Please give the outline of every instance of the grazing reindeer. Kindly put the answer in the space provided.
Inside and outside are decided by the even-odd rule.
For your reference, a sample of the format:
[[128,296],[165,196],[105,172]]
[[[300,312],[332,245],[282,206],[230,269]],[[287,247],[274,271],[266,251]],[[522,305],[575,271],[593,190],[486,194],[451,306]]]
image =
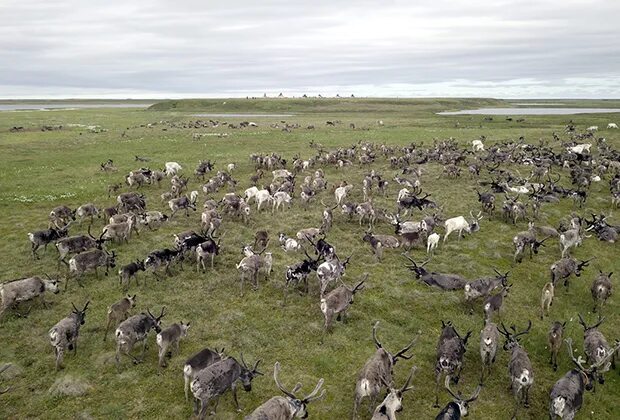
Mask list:
[[370,231],[366,231],[365,235],[363,236],[362,240],[370,244],[378,261],[382,261],[383,249],[386,248],[397,248],[401,245],[399,241],[396,237],[389,235],[373,235]]
[[549,331],[548,336],[548,343],[550,350],[551,355],[550,362],[553,366],[553,370],[557,372],[557,360],[558,354],[561,348],[563,337],[564,329],[566,325],[566,322],[555,321],[552,325]]
[[[155,317],[147,308],[147,313],[142,313],[131,317],[120,323],[115,332],[115,336],[117,345],[115,359],[117,368],[120,372],[121,365],[120,356],[123,354],[133,359],[134,364],[141,363],[144,358],[149,330],[154,329],[157,333],[161,332],[161,320],[165,314],[165,307],[163,307],[159,316]],[[143,348],[139,359],[134,356],[130,353],[134,346],[137,342],[143,342]]]
[[572,339],[566,340],[569,354],[576,367],[567,373],[555,383],[550,393],[549,410],[549,416],[551,420],[564,419],[573,419],[582,406],[584,390],[593,391],[595,380],[600,379],[598,372],[600,367],[608,363],[620,346],[620,342],[616,342],[615,346],[608,355],[607,355],[597,363],[591,363],[589,369],[583,366],[584,361],[580,356],[576,359],[574,356],[572,346]]
[[452,396],[453,400],[445,406],[437,416],[435,420],[459,420],[463,417],[468,416],[469,404],[477,399],[483,386],[479,385],[472,396],[467,399],[463,399],[460,393],[456,394],[450,389],[450,377],[446,376],[444,385],[449,394]]
[[117,302],[116,302],[109,307],[107,314],[107,322],[104,335],[103,341],[107,341],[107,334],[110,327],[112,324],[116,328],[122,321],[126,320],[129,316],[130,310],[135,306],[136,300],[136,294],[132,295],[134,296],[128,295]]
[[[588,327],[585,322],[581,314],[578,314],[579,322],[584,330],[584,351],[587,363],[600,363],[612,351],[605,337],[598,329],[600,325],[605,319],[604,317],[599,319],[597,323]],[[604,378],[602,374],[606,372],[610,369],[615,369],[615,357],[611,357],[611,363],[601,364],[598,369],[599,377],[599,383],[604,384]]]
[[416,336],[405,348],[394,354],[387,351],[377,339],[376,332],[379,322],[377,321],[373,327],[372,333],[372,337],[376,347],[375,353],[369,358],[360,372],[356,384],[353,417],[356,418],[359,407],[363,398],[368,397],[370,398],[369,412],[375,407],[376,399],[384,385],[392,383],[393,368],[399,358],[407,360],[413,357],[405,354],[416,342],[418,337]]
[[465,337],[461,337],[452,325],[451,320],[446,323],[442,320],[442,331],[438,342],[436,354],[436,363],[434,368],[436,385],[435,390],[435,402],[434,407],[439,407],[439,399],[438,399],[440,379],[444,373],[453,380],[454,384],[458,384],[463,365],[463,361],[467,343],[472,331],[468,331]]
[[[264,375],[256,369],[261,360],[258,360],[252,368],[249,368],[241,355],[241,364],[235,359],[231,357],[220,361],[209,366],[197,373],[190,386],[194,399],[194,413],[201,420],[205,419],[210,400],[217,399],[227,391],[231,389],[237,410],[241,410],[237,399],[236,390],[238,381],[242,383],[243,388],[246,392],[250,392],[252,387],[251,382],[257,375]],[[198,413],[198,401],[201,406],[200,413]],[[214,409],[217,410],[217,401]]]
[[479,222],[483,217],[480,211],[477,216],[473,216],[473,214],[470,210],[471,222],[467,222],[467,220],[462,216],[457,217],[448,219],[444,222],[446,231],[444,237],[443,242],[445,243],[450,233],[454,231],[458,231],[458,239],[460,240],[463,230],[467,233],[474,233],[480,229]]
[[599,275],[595,279],[591,287],[591,291],[592,297],[594,301],[593,312],[597,312],[598,309],[602,309],[607,300],[612,294],[612,288],[611,277],[613,273],[605,274],[599,270]]
[[349,288],[341,279],[342,285],[328,293],[325,297],[321,299],[320,304],[321,311],[324,315],[325,319],[324,330],[328,331],[332,323],[334,315],[338,315],[338,319],[342,319],[344,323],[346,320],[346,312],[353,303],[355,294],[359,291],[363,289],[364,282],[367,280],[369,274],[365,273],[364,277],[355,287]]
[[373,414],[372,420],[396,420],[396,413],[402,411],[402,402],[403,394],[414,387],[409,385],[414,373],[418,368],[414,366],[411,370],[409,375],[404,385],[400,388],[394,388],[392,384],[383,383],[388,390],[388,394],[383,401],[375,410]]
[[274,366],[274,380],[277,386],[286,397],[278,396],[273,397],[254,410],[245,420],[255,420],[274,419],[291,420],[295,418],[308,418],[307,404],[313,401],[324,397],[325,389],[317,396],[322,387],[324,382],[323,378],[320,379],[312,392],[303,398],[300,398],[294,394],[302,387],[300,382],[289,392],[281,383],[278,378],[280,370],[280,363],[276,362]]
[[482,211],[491,214],[495,211],[495,195],[491,192],[486,192],[480,193],[477,189],[476,191],[478,196],[478,200],[481,204],[482,208]]
[[587,260],[579,262],[572,258],[563,258],[551,265],[551,281],[555,287],[559,280],[564,280],[564,285],[568,290],[569,282],[569,277],[574,273],[576,277],[580,277],[584,267],[587,267],[592,259]]
[[541,321],[544,317],[545,313],[549,314],[550,306],[552,305],[554,297],[554,292],[555,288],[552,282],[547,282],[543,287],[542,291],[541,300],[541,316],[540,314]]
[[487,320],[485,323],[485,327],[481,330],[480,343],[480,353],[482,365],[480,383],[484,383],[485,370],[490,374],[492,366],[495,362],[499,340],[499,331],[496,324]]
[[82,310],[77,309],[73,303],[73,312],[68,316],[64,318],[52,327],[49,331],[50,344],[54,347],[55,353],[55,357],[56,371],[63,368],[64,351],[68,350],[73,350],[75,355],[77,355],[77,342],[80,326],[85,323],[85,314],[90,301],[87,301]]
[[165,266],[165,274],[172,276],[172,272],[170,270],[170,266],[175,262],[182,263],[183,257],[183,251],[179,249],[172,250],[168,248],[163,248],[165,249],[156,250],[148,254],[144,261],[145,269],[147,270],[151,270],[154,277],[159,281],[161,278],[157,273],[157,271],[161,266]]
[[1,320],[7,310],[17,305],[21,302],[27,301],[38,298],[43,305],[47,308],[47,303],[44,298],[45,292],[51,292],[55,294],[59,294],[58,281],[50,278],[44,279],[37,276],[32,277],[15,280],[0,284],[0,318]]
[[255,233],[255,238],[253,248],[255,249],[259,249],[259,245],[261,249],[265,249],[267,247],[270,240],[268,231],[262,230],[260,230]]
[[220,361],[226,357],[224,354],[224,347],[220,350],[212,350],[208,348],[204,348],[204,349],[192,356],[185,362],[183,370],[184,382],[185,400],[188,401],[189,389],[190,383],[195,377],[195,375],[203,369],[211,365]]
[[510,333],[502,323],[499,331],[506,339],[503,349],[511,352],[511,356],[509,364],[509,373],[511,380],[511,387],[515,400],[515,406],[512,418],[516,419],[518,409],[521,404],[528,409],[529,405],[529,390],[534,381],[532,365],[527,352],[523,349],[519,343],[518,337],[528,333],[531,328],[531,321],[529,321],[528,326],[525,330],[518,333],[513,325],[511,329]]
[[123,285],[126,291],[129,287],[131,278],[134,278],[136,282],[136,285],[139,285],[137,274],[140,271],[145,271],[146,269],[144,261],[136,260],[136,261],[123,266],[118,272],[119,278],[119,284]]
[[46,251],[48,244],[56,241],[67,236],[70,223],[62,228],[54,227],[45,230],[30,232],[28,233],[28,237],[32,245],[31,251],[34,259],[40,259],[36,251],[42,246],[44,246],[44,251]]
[[159,349],[158,356],[159,354],[159,367],[167,367],[166,356],[171,356],[171,352],[167,352],[170,346],[174,346],[177,354],[179,351],[179,343],[181,339],[187,336],[187,333],[190,326],[190,322],[186,323],[180,322],[181,323],[176,323],[168,327],[156,335],[156,342]]

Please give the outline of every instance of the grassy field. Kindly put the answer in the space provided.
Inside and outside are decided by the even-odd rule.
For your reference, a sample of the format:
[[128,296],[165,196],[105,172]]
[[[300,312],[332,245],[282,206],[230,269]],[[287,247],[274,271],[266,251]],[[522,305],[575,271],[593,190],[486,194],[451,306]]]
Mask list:
[[[223,252],[205,275],[191,265],[160,282],[140,272],[140,285],[129,290],[138,295],[137,311],[167,307],[166,325],[183,320],[193,322],[189,335],[165,371],[159,373],[154,335],[150,337],[145,362],[134,367],[125,358],[120,375],[114,365],[115,341],[102,342],[107,307],[123,296],[116,274],[96,280],[94,274],[86,275],[83,289],[72,281],[67,292],[52,296],[50,310],[35,306],[26,319],[11,312],[0,322],[0,364],[13,363],[17,369],[0,383],[13,388],[0,397],[0,418],[188,418],[193,407],[183,397],[182,366],[186,358],[205,346],[223,347],[234,357],[243,352],[247,361],[262,360],[260,368],[266,375],[255,380],[252,393],[238,392],[244,413],[236,413],[230,394],[220,400],[217,419],[239,419],[278,392],[271,376],[275,360],[282,364],[281,380],[290,387],[299,380],[307,393],[321,376],[325,378],[326,398],[308,407],[312,418],[330,419],[350,417],[357,373],[375,350],[370,334],[373,323],[380,319],[379,337],[389,350],[401,349],[419,330],[423,333],[413,351],[414,357],[395,366],[396,383],[402,383],[413,363],[419,368],[413,382],[416,389],[406,395],[400,419],[433,418],[439,410],[433,407],[435,349],[442,320],[452,320],[460,333],[472,330],[459,389],[468,395],[477,385],[480,368],[478,340],[483,325],[481,303],[471,316],[462,303],[462,292],[441,292],[419,284],[405,267],[400,251],[386,251],[384,261],[378,264],[361,238],[366,228],[335,213],[335,225],[328,237],[340,256],[354,255],[345,279],[350,284],[368,271],[367,287],[357,296],[346,324],[338,323],[320,344],[323,320],[319,307],[318,288],[313,274],[308,296],[292,293],[283,306],[285,266],[302,259],[277,248],[275,237],[280,230],[292,236],[297,230],[320,225],[321,207],[319,201],[307,212],[296,201],[290,211],[275,215],[254,212],[248,225],[224,219]],[[191,178],[190,189],[201,190],[201,182],[191,175],[200,158],[215,160],[217,169],[236,161],[239,194],[247,188],[254,169],[249,154],[276,152],[290,159],[294,154],[309,159],[316,151],[308,146],[311,139],[331,149],[363,141],[393,145],[430,145],[434,139],[455,138],[468,148],[472,140],[486,135],[486,145],[523,136],[527,142],[551,141],[571,118],[580,130],[594,124],[616,149],[620,144],[620,131],[604,130],[608,122],[620,122],[620,115],[527,116],[521,124],[498,116],[487,122],[483,116],[435,116],[435,111],[506,105],[504,101],[453,99],[403,100],[236,100],[167,101],[147,109],[99,109],[40,112],[0,112],[0,213],[1,281],[45,273],[65,279],[65,268],[58,270],[54,246],[33,262],[26,233],[47,227],[47,215],[53,207],[63,204],[73,208],[88,202],[107,208],[116,202],[106,194],[107,185],[122,181],[126,173],[140,166],[133,155],[149,156],[151,169],[162,168],[165,161],[178,161]],[[530,261],[514,266],[512,236],[528,227],[524,222],[509,226],[498,218],[482,220],[480,233],[442,245],[428,266],[435,271],[460,273],[470,279],[493,274],[493,268],[509,272],[513,286],[501,316],[506,323],[524,327],[531,318],[533,331],[522,340],[534,365],[535,382],[531,392],[531,408],[521,411],[520,418],[547,418],[548,394],[554,382],[573,366],[563,350],[557,373],[549,367],[545,336],[552,320],[567,320],[567,332],[581,352],[583,333],[576,317],[579,311],[592,321],[590,285],[598,270],[620,272],[618,246],[589,238],[573,253],[579,258],[597,257],[579,280],[574,278],[569,291],[559,290],[549,318],[538,320],[540,291],[549,278],[549,266],[561,257],[555,242]],[[241,245],[252,241],[255,230],[266,229],[273,235],[274,271],[270,279],[240,298],[236,264],[241,258]],[[421,183],[451,218],[478,209],[474,182],[465,175],[456,181],[440,177],[441,165],[428,164]],[[470,419],[509,418],[514,403],[508,388],[508,354],[501,351],[491,376],[470,413]],[[64,371],[55,372],[53,352],[47,336],[48,329],[71,311],[71,301],[79,306],[90,299],[91,303],[80,337],[78,356],[66,355]],[[200,210],[187,218],[181,216],[155,232],[144,231],[126,244],[110,246],[118,253],[120,266],[159,248],[172,247],[172,233],[199,228]],[[193,121],[197,112],[230,113],[291,113],[291,117],[251,117],[260,126],[247,129],[176,129],[160,121]],[[620,378],[617,371],[608,373],[606,384],[587,394],[579,418],[616,419],[620,408]],[[330,186],[342,180],[355,184],[351,198],[362,202],[361,179],[371,168],[355,165],[345,171],[329,167],[324,168]],[[601,328],[610,341],[620,337],[620,302],[616,293],[608,302]],[[88,383],[92,387],[81,397],[56,396],[48,391],[56,380],[65,376]],[[607,181],[593,185],[583,213],[611,211]],[[543,207],[541,221],[554,225],[573,210],[572,201]],[[169,187],[166,183],[142,188],[150,210],[168,210],[158,196]],[[392,181],[388,198],[375,197],[376,205],[394,212],[397,187]],[[283,119],[316,129],[296,129],[289,133],[268,126]],[[382,156],[371,167],[390,180],[396,173]],[[99,172],[99,164],[112,158],[120,171],[110,174]],[[96,134],[70,124],[99,125],[107,131]],[[228,137],[206,136],[193,141],[192,132],[228,133]],[[587,106],[618,107],[618,101],[587,102]],[[382,222],[374,231],[391,234],[394,228]],[[334,200],[330,187],[318,197],[329,203]],[[416,261],[427,258],[422,248],[411,251]],[[42,126],[63,125],[61,130],[41,131]],[[342,120],[336,127],[326,127],[325,120]],[[72,235],[86,231],[86,225],[70,229]],[[96,219],[93,231],[100,231],[105,221]],[[450,397],[442,390],[439,403],[445,405]],[[12,126],[24,126],[24,132],[9,133]],[[249,118],[225,118],[230,123]],[[620,223],[615,211],[610,222]]]

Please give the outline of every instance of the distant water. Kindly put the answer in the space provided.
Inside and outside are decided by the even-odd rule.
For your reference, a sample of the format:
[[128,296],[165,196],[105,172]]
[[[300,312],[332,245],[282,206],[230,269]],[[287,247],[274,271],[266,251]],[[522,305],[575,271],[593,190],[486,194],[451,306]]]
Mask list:
[[510,103],[511,105],[520,106],[559,106],[566,105],[563,103],[538,103],[533,102],[529,103]]
[[583,114],[614,113],[620,113],[620,108],[479,108],[481,109],[454,111],[447,111],[436,113],[440,115],[560,115]]
[[76,109],[99,108],[146,108],[153,104],[151,103],[125,103],[121,102],[117,103],[43,103],[42,104],[22,103],[0,104],[0,111],[12,111],[35,110],[40,110],[42,111],[56,109],[62,109],[69,110]]
[[290,117],[294,115],[290,114],[248,114],[226,113],[201,113],[197,114],[192,114],[192,116],[199,117],[214,117],[218,118],[231,117],[245,118],[245,117],[249,118],[268,117]]

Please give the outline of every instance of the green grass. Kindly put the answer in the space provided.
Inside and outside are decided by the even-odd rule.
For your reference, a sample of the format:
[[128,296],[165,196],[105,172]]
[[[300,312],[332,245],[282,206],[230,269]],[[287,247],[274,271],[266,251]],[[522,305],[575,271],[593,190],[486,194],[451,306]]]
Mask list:
[[[294,234],[298,229],[320,225],[320,205],[305,213],[296,202],[291,211],[276,215],[253,213],[249,226],[225,219],[223,249],[214,269],[198,275],[192,265],[159,283],[141,272],[139,288],[132,284],[131,292],[138,294],[138,310],[168,308],[165,325],[182,320],[192,322],[191,332],[164,372],[158,373],[155,340],[151,335],[145,363],[133,367],[126,358],[120,375],[113,366],[114,341],[102,342],[107,307],[123,295],[116,276],[85,276],[83,289],[71,281],[68,292],[53,296],[50,310],[35,306],[26,319],[9,314],[0,323],[0,363],[16,363],[23,373],[7,382],[13,389],[0,397],[0,418],[65,418],[88,414],[96,418],[174,418],[191,416],[191,404],[184,402],[182,372],[183,360],[205,346],[224,347],[235,357],[242,351],[249,362],[261,358],[264,376],[255,380],[252,393],[238,392],[244,415],[278,392],[271,377],[274,361],[282,362],[282,381],[290,387],[300,380],[308,393],[320,377],[325,377],[326,398],[309,406],[311,417],[325,419],[350,417],[357,374],[374,349],[371,337],[371,324],[380,319],[379,338],[392,351],[403,347],[419,330],[423,332],[410,361],[399,362],[395,371],[397,384],[403,382],[412,363],[418,366],[414,391],[406,395],[400,418],[433,418],[433,369],[441,319],[452,320],[462,334],[473,329],[459,389],[468,394],[475,388],[479,375],[478,339],[482,323],[481,304],[475,315],[468,315],[462,303],[462,293],[439,292],[415,282],[398,251],[386,251],[383,263],[376,263],[362,237],[365,228],[336,214],[334,228],[328,238],[340,255],[355,254],[345,279],[350,284],[365,272],[370,274],[367,286],[357,297],[346,324],[337,323],[320,345],[323,318],[319,308],[317,284],[313,275],[309,296],[292,293],[283,307],[284,270],[302,256],[283,253],[274,243],[278,231]],[[297,154],[307,159],[316,152],[308,146],[310,139],[331,149],[363,141],[400,145],[413,143],[430,145],[434,139],[455,138],[468,148],[472,139],[485,135],[487,145],[524,136],[527,142],[550,141],[571,118],[580,129],[619,120],[619,115],[528,116],[522,124],[499,117],[484,122],[484,116],[435,116],[437,110],[507,105],[505,101],[445,99],[411,100],[376,99],[310,100],[231,100],[166,101],[147,110],[120,109],[0,113],[0,210],[3,217],[0,225],[1,281],[45,272],[65,278],[65,270],[56,271],[56,250],[50,249],[33,262],[26,232],[46,228],[48,211],[61,203],[73,208],[90,201],[103,208],[114,204],[114,198],[107,198],[106,187],[141,165],[133,160],[135,154],[151,157],[150,168],[161,168],[166,161],[179,161],[190,176],[199,159],[212,159],[220,170],[229,162],[237,162],[238,193],[248,187],[253,168],[248,155],[275,151],[289,158]],[[434,270],[459,273],[469,278],[491,275],[494,268],[510,272],[513,286],[502,313],[502,320],[522,326],[532,319],[532,332],[522,340],[534,364],[535,383],[531,392],[531,409],[521,411],[521,418],[546,418],[549,388],[572,366],[563,350],[558,373],[549,367],[545,336],[552,320],[568,320],[567,331],[581,352],[582,330],[576,320],[579,311],[592,321],[589,287],[598,269],[620,272],[617,245],[600,243],[592,237],[574,252],[577,258],[598,257],[578,280],[573,278],[570,291],[559,290],[549,318],[538,320],[540,290],[549,277],[549,266],[560,257],[556,243],[543,249],[537,257],[515,266],[512,262],[512,235],[528,227],[523,223],[513,226],[484,218],[479,233],[442,245],[428,266]],[[236,264],[241,259],[240,248],[260,228],[271,232],[275,268],[270,280],[260,282],[260,289],[240,297]],[[445,209],[446,216],[457,216],[478,208],[473,182],[466,175],[456,181],[440,178],[441,166],[428,164],[422,184]],[[56,373],[47,330],[87,298],[93,301],[80,335],[78,356],[66,355],[64,371]],[[500,353],[491,377],[471,411],[471,419],[508,418],[512,409],[507,370],[508,354]],[[145,231],[126,244],[115,246],[121,266],[158,248],[172,246],[172,233],[199,228],[200,211],[187,218],[180,216],[156,232]],[[194,112],[293,113],[287,118],[252,117],[260,126],[252,129],[173,129],[159,123],[150,129],[146,124],[162,121],[190,121]],[[579,418],[613,418],[620,408],[620,379],[617,372],[609,372],[606,384],[587,394]],[[84,397],[53,397],[47,392],[57,378],[65,375],[80,377],[93,387]],[[361,202],[361,178],[370,169],[355,165],[345,171],[325,167],[329,184],[345,179],[356,184],[351,197]],[[618,338],[619,302],[616,294],[608,301],[601,329],[610,340]],[[607,183],[594,185],[583,212],[611,210]],[[544,206],[541,219],[554,225],[573,210],[571,202]],[[109,131],[97,134],[74,128],[42,132],[41,125],[100,125]],[[150,209],[167,210],[158,198],[166,187],[144,187]],[[288,134],[268,126],[280,120],[316,126],[315,130],[297,129]],[[220,401],[217,418],[243,418],[235,412],[230,394]],[[391,182],[389,199],[375,198],[377,206],[393,210],[397,187]],[[387,179],[396,174],[383,157],[372,166]],[[120,171],[114,174],[101,174],[98,164],[112,158]],[[205,136],[199,141],[191,140],[193,132],[228,132],[228,137]],[[619,148],[619,131],[601,130],[609,143]],[[426,259],[424,249],[413,250],[415,260]],[[375,231],[390,234],[393,228],[382,223]],[[340,119],[338,127],[325,127],[325,120]],[[25,126],[26,132],[8,133],[14,125]],[[200,182],[193,178],[189,188],[200,190]],[[332,203],[330,189],[319,198]],[[449,401],[448,394],[441,392],[441,405]],[[94,231],[102,229],[103,220],[95,221]],[[74,228],[72,234],[87,230]],[[347,128],[351,121],[358,129]]]

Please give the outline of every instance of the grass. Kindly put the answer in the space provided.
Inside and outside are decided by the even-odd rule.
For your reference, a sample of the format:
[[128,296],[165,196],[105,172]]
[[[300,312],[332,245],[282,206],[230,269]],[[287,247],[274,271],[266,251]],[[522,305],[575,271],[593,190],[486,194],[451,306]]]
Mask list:
[[[223,251],[212,270],[198,274],[192,265],[159,283],[141,272],[140,285],[129,290],[138,295],[138,310],[168,308],[165,325],[182,320],[192,322],[189,336],[164,372],[158,372],[155,340],[151,335],[145,362],[134,367],[125,358],[120,375],[113,366],[114,341],[102,342],[107,307],[124,295],[115,276],[85,276],[83,289],[71,281],[68,292],[52,296],[50,310],[35,306],[26,319],[10,313],[0,323],[0,362],[19,365],[21,374],[0,384],[13,386],[9,393],[0,396],[0,418],[165,418],[190,417],[191,405],[183,400],[182,366],[185,359],[203,347],[224,347],[235,357],[242,351],[249,362],[260,358],[264,376],[255,380],[252,393],[238,392],[244,413],[236,414],[229,394],[219,404],[217,419],[239,419],[278,392],[271,377],[274,361],[282,363],[281,380],[290,387],[300,380],[308,393],[320,377],[325,377],[326,398],[308,407],[313,418],[328,419],[350,417],[357,373],[374,350],[370,327],[380,319],[379,337],[389,350],[401,349],[419,330],[423,334],[413,350],[414,359],[398,363],[395,370],[397,384],[403,382],[412,363],[418,366],[413,392],[406,395],[400,418],[431,418],[439,412],[433,406],[435,348],[442,320],[452,320],[461,334],[473,329],[459,389],[468,394],[475,388],[479,375],[478,339],[482,323],[481,304],[474,315],[467,315],[460,293],[438,292],[414,281],[398,251],[385,251],[383,263],[376,263],[367,244],[361,240],[365,228],[336,214],[335,225],[328,238],[340,255],[355,254],[345,279],[350,285],[366,271],[370,274],[366,288],[357,296],[346,324],[337,323],[320,345],[323,318],[319,308],[317,285],[312,275],[310,295],[291,294],[283,306],[285,267],[302,257],[284,253],[274,245],[277,232],[295,233],[298,229],[320,225],[321,212],[318,205],[305,213],[296,202],[291,210],[281,214],[253,214],[249,226],[227,219],[224,223]],[[238,193],[248,187],[253,168],[248,155],[276,151],[290,159],[295,153],[307,159],[316,152],[307,145],[311,139],[329,149],[345,147],[361,140],[395,145],[416,144],[430,145],[434,139],[455,138],[465,146],[483,134],[487,145],[524,136],[527,142],[550,141],[570,119],[580,128],[620,121],[619,115],[527,116],[522,124],[499,117],[484,122],[484,116],[435,116],[434,111],[504,105],[503,101],[443,99],[430,100],[237,100],[166,101],[147,110],[119,109],[0,113],[0,212],[0,251],[4,257],[0,270],[1,281],[43,273],[65,278],[66,271],[56,269],[56,250],[49,249],[33,262],[25,233],[46,227],[48,211],[61,203],[73,208],[90,201],[103,208],[115,204],[106,194],[107,185],[121,181],[126,173],[140,166],[133,158],[135,154],[151,157],[150,168],[161,168],[166,161],[179,161],[190,176],[199,159],[212,159],[220,170],[229,162],[237,162]],[[473,278],[492,274],[494,268],[510,272],[513,286],[502,313],[502,320],[524,327],[531,318],[533,331],[522,340],[533,362],[535,379],[529,409],[521,411],[520,418],[546,418],[549,388],[572,366],[563,350],[558,373],[547,364],[546,335],[552,320],[568,320],[567,333],[581,350],[583,332],[576,319],[579,311],[592,321],[589,287],[598,269],[620,272],[617,246],[589,238],[574,254],[579,258],[598,257],[578,280],[573,278],[570,291],[559,290],[549,318],[538,320],[540,290],[549,277],[549,266],[560,257],[557,246],[546,246],[536,258],[513,265],[511,237],[527,225],[508,226],[497,218],[482,220],[481,231],[458,242],[452,237],[427,266],[436,271],[455,272]],[[282,112],[295,114],[286,121],[316,126],[315,130],[298,129],[288,133],[268,127],[283,118],[257,117],[258,129],[176,129],[155,122],[196,120],[192,113],[205,112]],[[241,245],[250,242],[258,228],[271,232],[275,268],[270,280],[260,282],[260,289],[240,297],[237,270]],[[440,178],[441,166],[428,163],[422,184],[445,209],[446,216],[457,216],[478,208],[473,182],[465,176],[456,181]],[[79,305],[90,299],[91,305],[80,335],[78,356],[66,355],[64,372],[54,372],[53,352],[46,335],[50,327],[70,312],[72,301]],[[508,390],[507,353],[500,353],[491,376],[469,415],[474,419],[507,418],[512,411],[512,398]],[[200,212],[178,217],[158,231],[141,233],[127,244],[114,246],[121,266],[158,248],[172,246],[172,233],[199,228]],[[613,418],[620,408],[620,379],[617,372],[609,372],[606,384],[587,394],[579,418]],[[92,386],[83,397],[57,397],[48,391],[58,378],[68,374]],[[329,185],[344,179],[355,184],[351,198],[361,202],[361,180],[368,169],[355,165],[345,171],[325,167]],[[616,294],[608,301],[601,329],[610,340],[618,338],[619,302]],[[594,185],[583,213],[610,210],[608,187],[603,183]],[[573,210],[571,201],[543,207],[542,220],[554,225]],[[166,187],[144,187],[149,209],[167,210],[158,197]],[[392,183],[388,200],[376,196],[376,205],[393,211],[397,188]],[[396,173],[382,157],[372,167],[389,179]],[[99,171],[99,163],[112,158],[120,172],[107,175]],[[100,125],[108,131],[94,134],[68,124]],[[619,148],[619,131],[601,130],[609,143]],[[226,132],[228,137],[207,136],[192,141],[193,132]],[[41,132],[41,125],[64,125],[62,130]],[[424,249],[411,251],[416,260],[426,259]],[[375,231],[390,234],[393,228],[381,223]],[[325,127],[325,120],[341,119],[337,127]],[[8,133],[12,126],[25,126],[25,132]],[[193,178],[189,188],[200,190],[200,182]],[[439,403],[446,404],[450,397],[442,391]],[[329,188],[320,198],[333,202]],[[100,231],[104,220],[96,220],[93,231]],[[72,234],[87,230],[85,226],[72,229]]]

